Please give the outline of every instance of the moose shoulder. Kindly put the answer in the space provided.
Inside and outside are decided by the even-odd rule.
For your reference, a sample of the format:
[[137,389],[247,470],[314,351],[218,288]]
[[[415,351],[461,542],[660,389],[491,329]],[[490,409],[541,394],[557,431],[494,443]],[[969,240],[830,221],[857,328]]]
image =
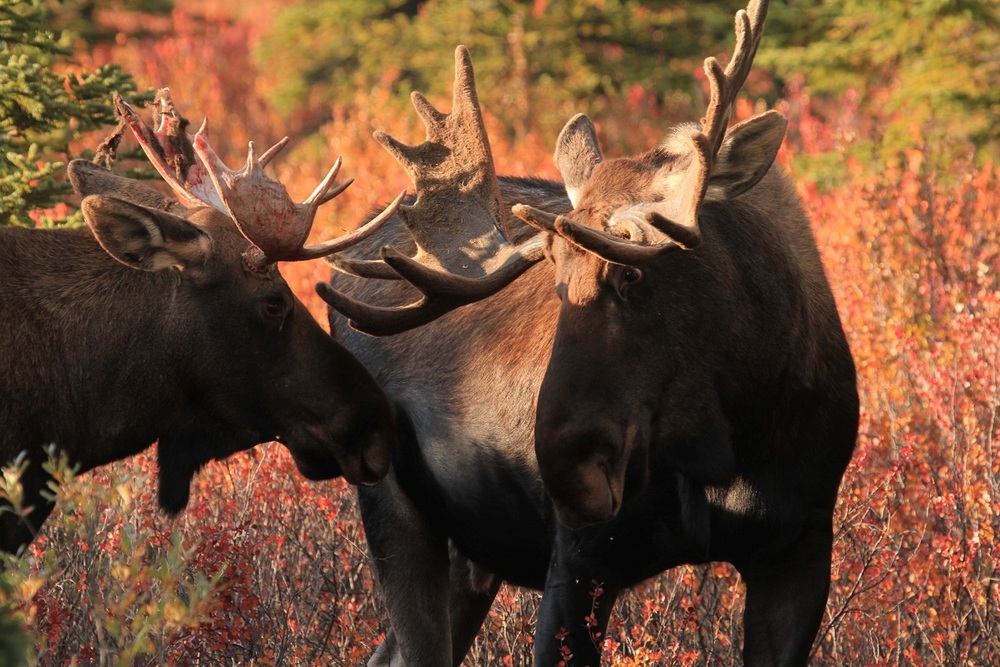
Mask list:
[[[334,257],[335,267],[368,281],[337,277],[319,293],[358,329],[395,336],[371,339],[339,325],[338,334],[372,371],[400,409],[394,464],[384,484],[360,491],[362,516],[393,628],[369,665],[459,665],[503,580],[544,589],[535,635],[535,665],[555,665],[568,648],[576,663],[596,665],[613,602],[622,590],[673,566],[717,560],[735,563],[747,586],[743,659],[751,665],[804,665],[822,619],[829,586],[833,504],[857,435],[858,405],[854,366],[809,225],[788,181],[773,164],[785,123],[773,111],[729,128],[730,109],[760,41],[767,3],[755,1],[737,15],[737,49],[725,71],[711,58],[705,63],[713,95],[704,121],[672,129],[664,142],[636,158],[604,160],[589,119],[571,119],[557,141],[556,160],[566,184],[496,178],[477,105],[468,53],[458,49],[453,111],[442,115],[416,94],[413,103],[428,128],[428,142],[414,147],[379,137],[415,180],[418,198],[382,237],[381,260]],[[513,212],[544,233],[532,238],[505,214]],[[371,287],[372,279],[396,275],[411,285]],[[601,605],[594,606],[594,580],[602,583]],[[486,146],[470,157],[469,146]]]
[[287,446],[302,473],[313,480],[344,476],[352,483],[376,483],[387,471],[394,420],[385,396],[364,367],[324,331],[286,285],[273,261],[253,262],[266,254],[268,243],[248,240],[228,214],[208,205],[187,210],[147,187],[85,162],[70,164],[71,180],[84,198],[81,206],[89,229],[52,230],[0,228],[0,343],[5,367],[0,377],[0,460],[5,464],[25,450],[30,463],[23,479],[26,505],[35,509],[23,519],[7,511],[0,514],[0,547],[11,552],[30,540],[52,508],[39,494],[47,479],[41,467],[48,444],[54,444],[84,471],[138,453],[158,440],[159,500],[168,512],[178,512],[187,504],[190,479],[204,463],[274,439]]

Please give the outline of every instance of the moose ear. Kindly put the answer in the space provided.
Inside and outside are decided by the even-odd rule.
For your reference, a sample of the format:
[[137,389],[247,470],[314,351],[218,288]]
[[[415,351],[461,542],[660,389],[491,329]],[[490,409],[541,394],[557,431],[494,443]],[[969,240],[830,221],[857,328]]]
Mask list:
[[759,182],[771,167],[783,140],[788,122],[786,118],[777,111],[771,110],[742,122],[730,128],[726,135],[713,167],[705,199],[709,201],[720,201],[735,197],[745,192]]
[[571,203],[575,208],[578,204],[581,192],[596,165],[603,160],[592,121],[585,114],[577,114],[565,126],[558,137],[554,157],[554,161],[562,176]]
[[172,212],[179,215],[186,211],[185,207],[160,193],[154,189],[138,181],[119,175],[93,163],[83,160],[72,160],[67,167],[68,175],[76,193],[81,196],[98,195],[113,197],[146,207]]
[[111,255],[121,262],[134,268],[149,271],[156,271],[171,267],[187,268],[204,264],[211,252],[211,237],[199,227],[185,219],[168,212],[152,208],[148,208],[120,199],[99,195],[91,195],[84,199],[81,206],[84,217],[102,247]]

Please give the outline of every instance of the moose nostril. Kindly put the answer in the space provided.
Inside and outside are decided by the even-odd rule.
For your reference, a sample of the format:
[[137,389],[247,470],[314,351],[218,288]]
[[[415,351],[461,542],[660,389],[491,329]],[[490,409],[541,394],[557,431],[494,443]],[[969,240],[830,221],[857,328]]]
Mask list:
[[389,456],[384,455],[380,452],[376,453],[369,450],[359,456],[360,479],[359,483],[368,486],[376,484],[383,479],[388,472],[391,460]]

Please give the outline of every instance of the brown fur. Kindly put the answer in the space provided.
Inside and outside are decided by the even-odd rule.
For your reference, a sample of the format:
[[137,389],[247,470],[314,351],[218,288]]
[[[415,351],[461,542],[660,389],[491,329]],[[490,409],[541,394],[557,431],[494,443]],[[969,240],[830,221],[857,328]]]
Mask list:
[[[603,309],[618,293],[621,270],[554,243],[550,261],[535,266],[498,295],[450,313],[421,328],[388,338],[373,338],[353,331],[333,312],[330,317],[339,337],[370,369],[412,427],[401,434],[390,476],[378,487],[361,490],[362,515],[394,630],[369,664],[459,664],[490,604],[463,579],[449,576],[447,542],[457,554],[507,581],[546,589],[536,637],[536,663],[546,665],[559,649],[554,632],[589,613],[589,592],[571,582],[605,581],[607,613],[618,591],[675,564],[717,559],[735,562],[751,584],[747,621],[746,661],[798,664],[811,644],[826,595],[831,514],[838,483],[853,446],[858,412],[853,367],[809,228],[787,180],[774,170],[737,202],[708,203],[702,217],[706,240],[696,251],[676,250],[643,270],[654,291],[644,301],[641,327],[630,331],[602,316],[589,322],[560,311],[558,292],[570,268],[560,252],[601,271],[590,278],[592,300],[577,307]],[[635,422],[628,456],[620,459],[622,497],[613,521],[574,532],[557,523],[539,478],[544,476],[568,517],[576,497],[560,491],[557,466],[572,475],[581,452],[596,450],[568,433],[552,442],[554,457],[545,453],[554,417],[563,414],[580,434],[606,416],[631,420],[653,405],[648,422]],[[399,304],[413,301],[413,290],[401,282],[377,283],[336,275],[335,286],[362,300]],[[567,213],[558,184],[500,179],[504,198]],[[765,639],[769,610],[787,608],[779,590],[800,592],[776,638]],[[391,223],[388,232],[370,245],[405,244],[405,230]],[[566,640],[577,655],[590,656],[589,638],[572,633]],[[807,563],[797,550],[819,550],[819,560]],[[447,609],[467,611],[446,625]],[[781,584],[764,584],[781,571]]]
[[47,477],[41,468],[48,444],[66,453],[84,471],[138,453],[159,439],[160,501],[167,511],[178,512],[187,504],[189,479],[206,462],[275,438],[286,444],[304,474],[318,480],[345,474],[354,482],[375,482],[387,468],[393,419],[384,395],[365,369],[322,330],[273,267],[263,273],[249,270],[242,258],[249,245],[226,216],[208,208],[187,212],[190,222],[167,211],[175,208],[151,189],[83,163],[72,163],[74,185],[85,195],[84,210],[107,252],[89,230],[0,229],[0,344],[5,368],[0,377],[0,460],[4,465],[25,451],[30,464],[24,479],[26,506],[34,508],[24,521],[6,511],[0,517],[0,548],[12,552],[31,539],[52,507],[39,495]]

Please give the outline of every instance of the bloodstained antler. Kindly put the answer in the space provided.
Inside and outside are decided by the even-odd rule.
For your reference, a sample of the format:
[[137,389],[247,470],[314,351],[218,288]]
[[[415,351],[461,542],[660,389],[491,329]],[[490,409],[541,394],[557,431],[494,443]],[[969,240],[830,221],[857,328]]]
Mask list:
[[381,261],[362,261],[336,256],[329,260],[343,272],[367,278],[404,278],[424,295],[419,301],[402,307],[379,307],[355,301],[325,283],[317,286],[318,293],[326,302],[349,318],[353,327],[376,336],[398,333],[426,323],[451,310],[496,293],[543,257],[543,241],[539,235],[516,247],[506,239],[507,218],[500,195],[490,147],[477,98],[471,56],[463,45],[457,48],[452,110],[448,115],[437,111],[422,94],[414,92],[410,100],[427,128],[427,141],[417,146],[406,146],[383,132],[375,132],[375,138],[404,167],[416,187],[417,199],[413,206],[401,206],[398,212],[414,239],[417,250],[412,258],[387,245],[381,251]]
[[321,183],[304,202],[295,205],[282,184],[264,175],[263,168],[288,142],[287,136],[257,158],[255,143],[250,141],[246,165],[239,171],[230,170],[216,154],[207,140],[207,119],[193,138],[186,133],[187,122],[176,110],[168,88],[159,90],[154,101],[154,129],[150,129],[131,106],[118,95],[114,97],[116,112],[130,128],[149,159],[185,206],[209,206],[229,214],[242,234],[263,254],[254,260],[258,267],[275,262],[313,259],[343,250],[371,235],[392,216],[403,197],[403,192],[379,215],[360,228],[339,238],[308,246],[304,246],[319,206],[336,197],[352,183],[353,179],[339,185],[333,184],[343,161],[339,158]]
[[[736,42],[733,55],[724,71],[715,57],[705,59],[704,68],[710,83],[710,100],[700,128],[686,135],[679,134],[670,139],[671,145],[691,155],[691,166],[668,177],[669,190],[673,195],[661,201],[636,204],[614,215],[606,230],[595,229],[576,222],[566,216],[558,216],[527,206],[514,206],[514,213],[526,222],[544,231],[556,233],[580,247],[614,263],[634,265],[650,260],[677,246],[692,248],[701,242],[698,213],[707,193],[709,180],[726,136],[734,102],[749,72],[762,37],[769,0],[750,0],[747,9],[738,11],[735,18]],[[593,132],[589,119],[580,114],[567,125],[557,144],[564,142],[564,135],[575,136],[584,131]]]

